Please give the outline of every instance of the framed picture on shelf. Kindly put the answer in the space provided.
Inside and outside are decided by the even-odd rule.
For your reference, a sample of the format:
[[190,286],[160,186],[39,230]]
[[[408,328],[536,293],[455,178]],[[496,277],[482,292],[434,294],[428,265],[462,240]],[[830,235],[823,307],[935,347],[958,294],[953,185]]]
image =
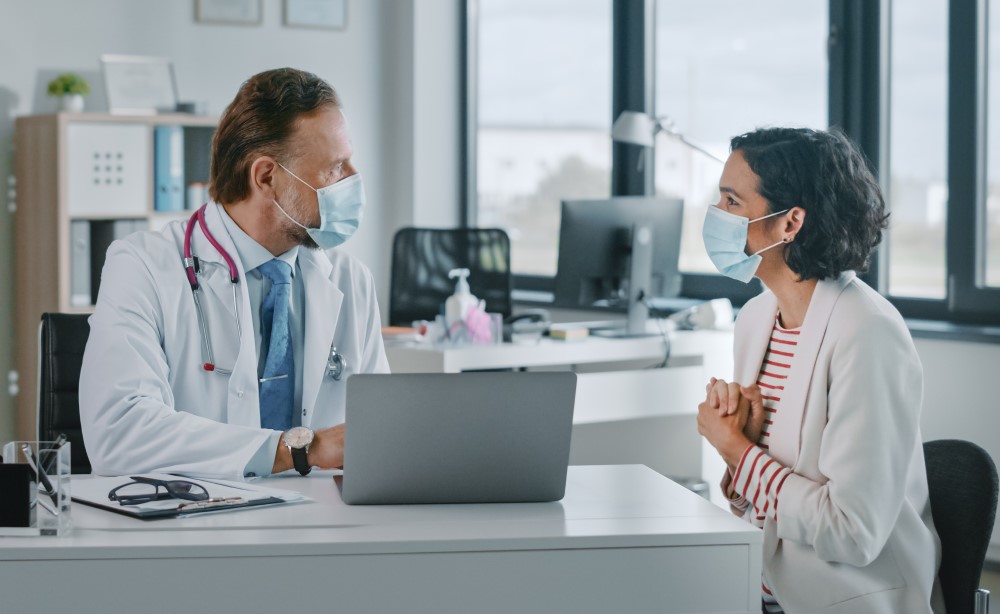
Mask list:
[[346,0],[284,0],[284,24],[288,26],[324,29],[344,29],[346,25]]
[[101,62],[109,109],[111,114],[154,114],[158,112],[175,112],[177,104],[177,94],[172,63],[169,59],[156,57],[117,55],[101,55]]
[[262,9],[261,0],[195,0],[195,20],[200,23],[238,25],[258,25],[262,23]]

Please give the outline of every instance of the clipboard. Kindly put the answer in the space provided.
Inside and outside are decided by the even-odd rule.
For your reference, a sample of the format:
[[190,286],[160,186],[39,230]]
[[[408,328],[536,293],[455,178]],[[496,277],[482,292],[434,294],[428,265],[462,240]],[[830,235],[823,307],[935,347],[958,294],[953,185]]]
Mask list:
[[108,493],[115,487],[132,482],[131,478],[122,476],[105,478],[75,479],[72,486],[72,500],[85,505],[144,520],[185,517],[195,514],[233,510],[307,500],[301,494],[290,491],[278,491],[232,482],[193,479],[188,477],[159,474],[138,474],[146,477],[163,480],[186,480],[203,486],[209,494],[209,501],[188,501],[173,499],[153,501],[135,505],[123,505],[108,499]]

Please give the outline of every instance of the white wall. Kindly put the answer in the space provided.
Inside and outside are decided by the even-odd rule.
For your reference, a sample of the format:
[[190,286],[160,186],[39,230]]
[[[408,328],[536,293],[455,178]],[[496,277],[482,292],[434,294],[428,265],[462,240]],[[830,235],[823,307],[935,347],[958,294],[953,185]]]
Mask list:
[[[928,339],[916,339],[915,343],[923,365],[925,383],[922,426],[924,440],[943,439],[966,439],[979,445],[989,452],[995,463],[1000,464],[1000,400],[994,387],[1000,372],[1000,344],[987,344],[965,343]],[[1000,514],[994,527],[989,556],[990,560],[1000,560]]]
[[[13,368],[13,279],[12,216],[8,211],[7,178],[11,173],[14,116],[55,111],[56,103],[44,95],[45,83],[58,72],[73,71],[83,74],[97,90],[87,100],[87,110],[106,110],[98,57],[105,53],[164,56],[173,59],[180,99],[206,102],[210,113],[220,115],[246,77],[269,68],[288,66],[309,70],[330,82],[341,94],[350,123],[358,166],[364,175],[370,203],[363,226],[345,249],[363,260],[374,271],[380,296],[387,297],[389,246],[395,227],[407,223],[450,225],[458,221],[459,137],[459,0],[355,0],[348,2],[347,28],[339,31],[289,28],[282,25],[282,1],[263,0],[263,24],[258,26],[209,25],[194,22],[194,0],[0,0],[0,229],[0,441],[13,436],[13,403],[6,390],[6,373]],[[428,122],[416,121],[426,113]]]
[[383,237],[388,249],[395,229],[407,225],[439,227],[454,226],[460,222],[461,190],[461,101],[464,94],[461,88],[461,0],[420,0],[409,3],[396,3],[386,16],[387,45],[394,57],[385,74],[386,89],[396,94],[386,102],[383,148],[394,174],[386,183],[387,197],[396,202],[406,202],[406,206],[393,208]]

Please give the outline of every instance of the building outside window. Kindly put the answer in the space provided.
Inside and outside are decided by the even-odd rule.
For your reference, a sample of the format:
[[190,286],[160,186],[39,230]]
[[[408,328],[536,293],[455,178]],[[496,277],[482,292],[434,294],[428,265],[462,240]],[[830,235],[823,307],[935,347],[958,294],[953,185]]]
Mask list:
[[561,199],[580,198],[604,198],[610,194],[611,144],[611,0],[478,0],[478,64],[476,68],[478,111],[476,162],[478,202],[474,222],[481,227],[502,227],[509,233],[512,246],[512,270],[515,275],[555,276]]
[[[656,0],[655,106],[657,115],[669,117],[682,135],[723,159],[728,156],[731,137],[765,126],[826,128],[828,112],[826,34],[829,25],[826,3],[777,0],[763,4],[724,0],[708,0],[694,3],[681,0]],[[708,205],[718,202],[718,183],[723,165],[662,132],[656,145],[655,184],[657,194],[680,196],[686,204],[679,266],[683,272],[716,273],[704,249],[700,232]]]

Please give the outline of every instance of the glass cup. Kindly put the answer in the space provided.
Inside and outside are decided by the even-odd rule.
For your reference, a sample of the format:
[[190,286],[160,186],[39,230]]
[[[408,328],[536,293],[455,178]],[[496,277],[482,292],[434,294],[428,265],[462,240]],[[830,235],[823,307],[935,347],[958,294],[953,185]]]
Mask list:
[[[30,477],[29,492],[26,503],[31,511],[28,526],[16,528],[0,527],[0,534],[41,535],[67,535],[72,529],[71,500],[71,446],[70,442],[34,441],[12,441],[3,446],[3,464],[27,466]],[[17,497],[11,497],[10,501],[17,501]]]
[[503,341],[503,328],[504,326],[502,313],[489,313],[490,321],[491,344],[501,344]]

